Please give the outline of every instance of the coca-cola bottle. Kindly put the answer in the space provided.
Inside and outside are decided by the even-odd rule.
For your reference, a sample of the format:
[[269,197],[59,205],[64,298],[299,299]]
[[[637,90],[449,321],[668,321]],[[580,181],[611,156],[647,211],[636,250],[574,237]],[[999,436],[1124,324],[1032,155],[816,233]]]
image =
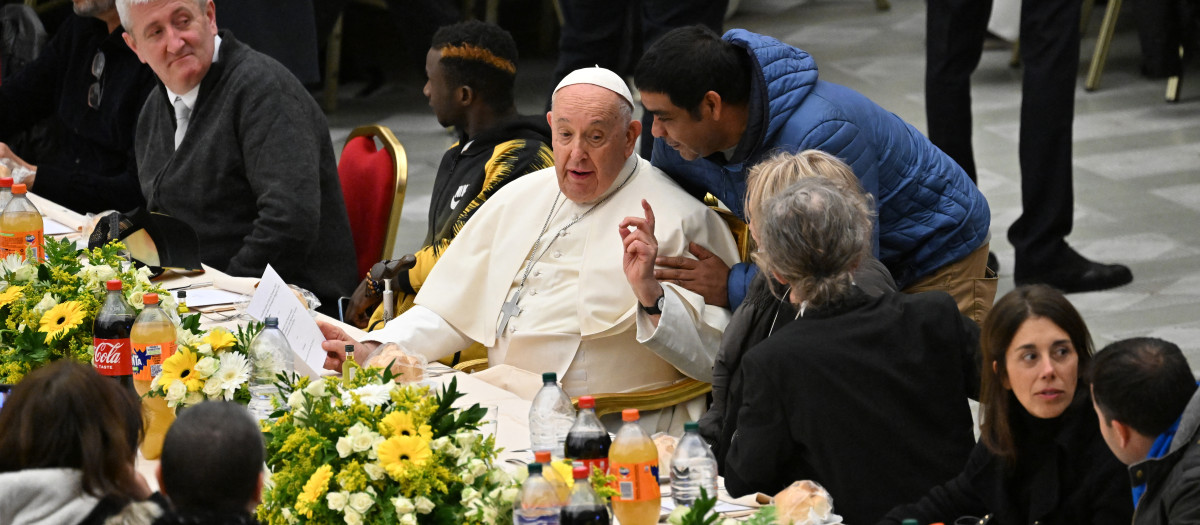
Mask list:
[[99,373],[116,380],[123,386],[136,393],[133,382],[130,334],[135,317],[135,312],[124,300],[122,293],[122,281],[114,279],[106,282],[107,297],[97,314],[93,327],[93,342],[94,350],[93,365]]

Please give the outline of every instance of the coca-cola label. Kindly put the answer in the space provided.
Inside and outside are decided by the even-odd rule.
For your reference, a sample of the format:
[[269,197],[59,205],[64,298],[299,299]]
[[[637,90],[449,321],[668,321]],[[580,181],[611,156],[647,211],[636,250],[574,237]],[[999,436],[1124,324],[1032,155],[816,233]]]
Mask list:
[[100,374],[108,376],[128,376],[133,374],[131,355],[132,346],[129,339],[106,339],[94,338],[94,352],[93,365]]

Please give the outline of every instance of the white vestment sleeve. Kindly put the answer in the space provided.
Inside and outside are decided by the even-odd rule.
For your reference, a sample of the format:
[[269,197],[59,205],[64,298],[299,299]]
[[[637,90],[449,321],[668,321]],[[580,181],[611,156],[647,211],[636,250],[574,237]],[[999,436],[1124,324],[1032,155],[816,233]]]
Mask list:
[[[453,354],[470,346],[474,341],[461,332],[432,310],[420,305],[415,305],[404,313],[388,322],[382,329],[367,333],[371,338],[364,340],[377,342],[381,344],[396,343],[407,353],[424,355],[430,362]],[[370,355],[360,361],[369,363]]]
[[657,328],[650,320],[649,315],[639,308],[636,316],[637,340],[686,375],[698,380],[711,383],[713,378],[712,369],[724,329],[732,316],[728,309],[705,304],[702,296],[670,283],[662,283],[665,299]]

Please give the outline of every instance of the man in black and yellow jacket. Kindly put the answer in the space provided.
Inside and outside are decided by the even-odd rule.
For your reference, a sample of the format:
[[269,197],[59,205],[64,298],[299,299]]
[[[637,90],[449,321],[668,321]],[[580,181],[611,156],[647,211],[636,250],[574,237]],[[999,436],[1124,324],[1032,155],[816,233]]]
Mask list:
[[415,253],[396,261],[385,261],[375,265],[354,294],[346,315],[347,322],[368,330],[382,326],[383,310],[381,303],[384,280],[391,280],[396,299],[394,313],[398,315],[409,307],[429,272],[460,230],[482,203],[504,185],[521,176],[554,165],[549,140],[549,129],[544,116],[522,116],[517,113],[513,99],[517,54],[515,42],[506,31],[494,25],[475,20],[441,28],[435,35],[426,60],[427,83],[423,89],[440,124],[456,129],[460,139],[444,154],[436,176],[429,211],[429,229],[422,248]]

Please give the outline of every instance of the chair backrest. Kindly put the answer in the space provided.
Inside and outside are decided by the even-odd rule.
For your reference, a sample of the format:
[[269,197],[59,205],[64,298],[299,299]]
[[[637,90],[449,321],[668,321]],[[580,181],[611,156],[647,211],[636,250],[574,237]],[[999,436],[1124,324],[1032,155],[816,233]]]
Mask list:
[[[389,129],[381,125],[369,125],[354,129],[347,140],[338,165],[338,172],[354,241],[359,275],[365,275],[374,262],[389,258],[394,250],[395,237],[403,206],[407,181],[407,158],[404,148]],[[382,148],[376,145],[376,138],[382,144]]]
[[748,228],[748,224],[743,221],[727,209],[722,207],[716,197],[710,193],[705,195],[703,201],[708,206],[722,218],[729,227],[734,238],[739,254],[741,261],[748,261],[754,247],[754,242]]

